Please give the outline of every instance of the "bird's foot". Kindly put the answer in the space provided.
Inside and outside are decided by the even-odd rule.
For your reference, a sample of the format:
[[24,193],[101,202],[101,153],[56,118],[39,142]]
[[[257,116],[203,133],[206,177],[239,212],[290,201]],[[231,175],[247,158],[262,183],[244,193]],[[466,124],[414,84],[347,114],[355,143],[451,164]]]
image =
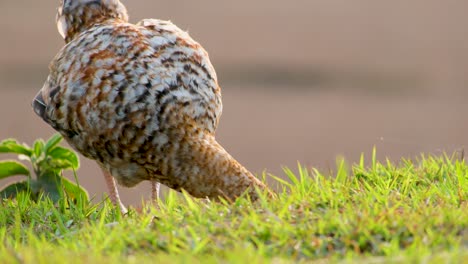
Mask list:
[[[118,205],[120,209],[120,211],[122,215],[126,215],[128,213],[128,209],[124,206],[120,200],[118,201]],[[115,205],[116,205],[114,202],[112,203]]]

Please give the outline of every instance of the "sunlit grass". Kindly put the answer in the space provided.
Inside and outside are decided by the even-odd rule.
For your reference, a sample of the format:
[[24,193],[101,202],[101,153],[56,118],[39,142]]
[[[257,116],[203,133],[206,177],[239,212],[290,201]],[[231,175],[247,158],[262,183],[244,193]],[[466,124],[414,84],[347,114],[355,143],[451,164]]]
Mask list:
[[215,263],[220,261],[239,263],[268,263],[274,261],[278,263],[316,260],[374,262],[406,262],[461,263],[468,258],[468,167],[464,161],[451,157],[422,156],[414,160],[403,160],[395,164],[388,161],[384,163],[377,162],[374,153],[367,167],[364,159],[351,167],[342,159],[338,159],[336,170],[331,175],[299,166],[296,170],[285,169],[285,180],[276,177],[279,190],[277,198],[269,200],[265,194],[253,205],[246,196],[232,203],[200,200],[170,192],[166,198],[155,206],[147,205],[138,212],[134,210],[124,217],[107,202],[96,204],[80,201],[75,206],[68,203],[53,204],[49,201],[34,202],[21,194],[16,201],[6,200],[1,203],[0,218],[0,263],[51,263],[56,262],[79,263],[119,263],[123,262],[146,263],[172,263],[176,262]]

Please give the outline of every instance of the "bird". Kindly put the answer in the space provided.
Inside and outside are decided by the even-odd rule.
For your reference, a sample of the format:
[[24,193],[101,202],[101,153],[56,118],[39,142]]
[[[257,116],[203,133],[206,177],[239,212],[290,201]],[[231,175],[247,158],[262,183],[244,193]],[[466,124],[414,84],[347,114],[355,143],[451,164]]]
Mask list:
[[120,0],[61,0],[56,17],[58,31],[66,43],[49,65],[49,74],[43,86],[32,101],[33,111],[61,135],[76,150],[84,156],[97,162],[102,171],[112,203],[126,214],[127,210],[120,198],[116,182],[125,187],[132,187],[143,181],[150,181],[152,185],[152,196],[155,200],[159,194],[159,183],[177,191],[184,190],[194,197],[200,198],[233,200],[246,193],[254,200],[258,199],[258,190],[271,194],[270,189],[228,153],[214,137],[223,108],[221,92],[216,73],[206,50],[187,33],[169,21],[154,19],[144,19],[135,24],[130,23],[126,8]]

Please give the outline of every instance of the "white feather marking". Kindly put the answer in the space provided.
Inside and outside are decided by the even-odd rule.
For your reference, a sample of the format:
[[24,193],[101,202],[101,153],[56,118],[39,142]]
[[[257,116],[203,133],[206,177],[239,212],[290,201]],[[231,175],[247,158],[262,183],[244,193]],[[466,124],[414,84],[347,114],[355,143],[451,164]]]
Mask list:
[[68,31],[65,18],[66,17],[62,16],[58,19],[57,24],[57,26],[59,33],[62,37],[64,40],[66,37],[67,31]]
[[150,42],[153,47],[161,46],[170,42],[169,41],[167,38],[159,36],[154,36],[156,37],[151,38]]

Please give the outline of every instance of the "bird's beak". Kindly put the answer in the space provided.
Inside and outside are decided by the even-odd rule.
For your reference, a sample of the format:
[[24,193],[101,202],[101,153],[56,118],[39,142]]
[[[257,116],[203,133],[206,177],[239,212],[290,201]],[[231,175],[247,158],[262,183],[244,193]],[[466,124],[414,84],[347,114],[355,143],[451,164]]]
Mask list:
[[32,106],[35,113],[43,119],[46,120],[46,108],[47,106],[43,99],[42,94],[42,88],[37,94],[33,100],[32,102]]

